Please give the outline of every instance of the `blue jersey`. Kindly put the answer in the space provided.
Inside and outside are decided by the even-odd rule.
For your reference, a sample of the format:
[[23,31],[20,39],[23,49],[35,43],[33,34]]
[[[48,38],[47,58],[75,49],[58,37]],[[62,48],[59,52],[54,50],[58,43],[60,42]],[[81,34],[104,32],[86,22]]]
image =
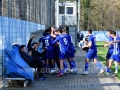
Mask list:
[[[114,40],[110,35],[109,39],[109,43],[110,42]],[[113,45],[112,43],[109,47],[109,49],[113,49]]]
[[[59,46],[60,45],[56,44],[54,46],[54,52],[55,56],[58,56],[59,58],[59,53],[60,51]],[[56,38],[52,39],[54,40],[60,35],[56,35]]]
[[53,41],[51,36],[50,35],[46,35],[42,37],[39,39],[40,40],[38,41],[43,43],[43,47],[47,47],[48,49],[53,48],[52,41]]
[[[116,43],[114,43],[113,46],[114,47],[113,50],[113,55],[116,55],[120,54],[120,42]],[[120,41],[120,37],[116,37],[115,39],[114,37],[114,41]]]
[[88,39],[88,42],[91,42],[92,44],[90,48],[88,49],[91,50],[97,51],[96,40],[95,36],[94,35],[90,35]]
[[67,39],[68,39],[69,46],[75,46],[73,44],[72,35],[71,37],[68,33],[67,35]]
[[60,51],[61,52],[65,53],[66,51],[67,49],[68,51],[68,42],[67,35],[66,34],[62,34],[58,36],[57,36],[55,40],[53,41],[53,45],[54,44],[59,41],[59,45]]

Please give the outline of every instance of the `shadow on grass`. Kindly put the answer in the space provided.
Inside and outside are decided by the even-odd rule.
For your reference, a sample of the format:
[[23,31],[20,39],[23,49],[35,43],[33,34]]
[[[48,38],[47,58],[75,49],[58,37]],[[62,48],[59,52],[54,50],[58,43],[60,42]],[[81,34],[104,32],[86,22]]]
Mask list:
[[104,56],[101,56],[105,54],[99,54],[101,55],[98,55],[99,60],[102,62],[103,62],[104,65],[106,65],[106,61]]

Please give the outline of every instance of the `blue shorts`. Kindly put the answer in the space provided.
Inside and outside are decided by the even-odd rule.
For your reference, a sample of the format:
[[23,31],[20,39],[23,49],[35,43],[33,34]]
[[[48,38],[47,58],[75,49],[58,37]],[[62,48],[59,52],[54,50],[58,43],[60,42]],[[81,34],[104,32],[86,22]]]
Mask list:
[[68,54],[68,58],[74,58],[75,56],[75,52],[74,47],[69,47]]
[[60,49],[59,50],[59,45],[55,46],[54,47],[54,55],[59,57]]
[[111,59],[110,58],[113,52],[113,49],[109,49],[106,56],[107,59]]
[[110,60],[117,61],[115,62],[120,62],[120,55],[114,55],[112,54],[110,58]]
[[63,60],[67,58],[68,54],[68,50],[67,50],[63,52],[60,51],[59,56],[60,60]]
[[93,59],[97,59],[97,51],[95,50],[89,50],[86,55],[86,58],[90,60]]
[[54,49],[52,48],[48,49],[47,47],[46,52],[45,58],[48,59],[54,59]]

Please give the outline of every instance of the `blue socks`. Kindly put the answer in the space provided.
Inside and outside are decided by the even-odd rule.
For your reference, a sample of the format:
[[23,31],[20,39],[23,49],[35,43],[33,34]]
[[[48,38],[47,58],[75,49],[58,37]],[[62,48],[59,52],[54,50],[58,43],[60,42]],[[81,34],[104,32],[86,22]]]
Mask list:
[[71,61],[69,61],[70,65],[71,70],[72,69],[74,65],[75,64]]
[[[97,62],[96,64],[99,70],[103,69],[102,68],[101,64],[99,63],[101,62]],[[87,61],[85,64],[85,71],[88,71],[89,63]]]
[[111,72],[110,68],[107,68],[107,72],[110,73]]
[[96,63],[96,64],[99,70],[103,69],[102,68],[102,67],[99,61]]
[[60,73],[63,74],[65,72],[62,70],[60,70]]
[[71,70],[72,68],[76,68],[76,64],[75,61],[69,61],[70,66]]
[[87,62],[85,62],[85,71],[88,71],[89,63]]
[[68,68],[67,62],[65,60],[63,63],[64,68]]
[[73,68],[76,68],[76,64],[75,61],[71,61],[73,62]]

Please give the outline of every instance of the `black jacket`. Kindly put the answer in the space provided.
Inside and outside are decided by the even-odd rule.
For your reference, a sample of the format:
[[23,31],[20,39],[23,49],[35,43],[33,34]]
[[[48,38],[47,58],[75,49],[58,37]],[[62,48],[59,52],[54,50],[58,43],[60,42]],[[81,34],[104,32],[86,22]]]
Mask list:
[[33,49],[31,45],[32,39],[30,39],[28,43],[28,51],[32,51],[32,56],[34,60],[37,58],[44,56],[45,52],[45,51],[41,53],[34,49],[34,47]]
[[20,52],[20,55],[23,59],[29,66],[30,62],[34,61],[33,60],[32,56],[31,56],[24,52]]

